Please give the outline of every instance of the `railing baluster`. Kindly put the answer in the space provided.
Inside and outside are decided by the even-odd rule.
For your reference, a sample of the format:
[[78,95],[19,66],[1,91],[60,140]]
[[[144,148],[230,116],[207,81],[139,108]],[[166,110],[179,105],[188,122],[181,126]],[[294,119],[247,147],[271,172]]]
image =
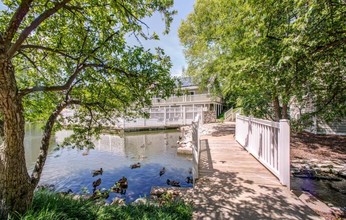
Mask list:
[[275,175],[279,178],[281,183],[289,187],[289,124],[287,120],[285,121],[276,122],[237,115],[236,118],[236,141],[244,147]]

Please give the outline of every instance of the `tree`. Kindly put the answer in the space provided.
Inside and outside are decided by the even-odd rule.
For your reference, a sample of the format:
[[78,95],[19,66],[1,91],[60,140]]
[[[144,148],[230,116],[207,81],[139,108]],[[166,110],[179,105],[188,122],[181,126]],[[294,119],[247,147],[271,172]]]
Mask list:
[[[158,12],[162,14],[168,30],[174,11],[170,10],[174,0],[127,0],[115,1],[111,0],[97,1],[87,0],[83,1],[63,0],[46,1],[40,0],[3,0],[3,4],[9,8],[0,12],[0,119],[3,123],[3,138],[0,148],[0,219],[6,219],[9,212],[17,211],[22,214],[32,202],[33,192],[39,181],[45,162],[50,139],[53,129],[61,127],[57,119],[62,110],[67,107],[73,108],[81,122],[74,128],[76,136],[85,142],[76,142],[77,146],[87,145],[92,134],[100,132],[100,120],[142,112],[142,109],[150,105],[152,96],[167,97],[173,90],[173,82],[169,74],[171,64],[169,59],[160,48],[154,53],[139,47],[127,47],[125,36],[133,35],[147,39],[157,39],[157,34],[150,35],[144,30],[148,28],[140,19]],[[25,121],[34,121],[38,119],[46,121],[40,148],[40,154],[30,177],[25,164],[23,141]]]
[[316,107],[312,114],[317,114],[332,118],[336,116],[346,116],[345,108],[346,102],[345,92],[346,87],[345,78],[345,49],[346,31],[345,27],[346,17],[346,5],[344,0],[320,1],[296,0],[272,1],[252,1],[200,0],[196,2],[194,10],[180,26],[179,35],[182,43],[185,47],[185,52],[188,62],[188,73],[193,76],[201,78],[205,80],[211,77],[219,79],[224,95],[232,98],[237,97],[237,105],[243,108],[246,114],[278,120],[282,118],[288,118],[290,104],[293,99],[306,107],[308,102],[313,102]]

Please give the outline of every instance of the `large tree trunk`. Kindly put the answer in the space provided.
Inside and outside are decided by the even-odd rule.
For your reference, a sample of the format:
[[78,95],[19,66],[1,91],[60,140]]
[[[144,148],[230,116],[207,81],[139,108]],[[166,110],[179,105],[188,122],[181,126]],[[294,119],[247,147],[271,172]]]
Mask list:
[[4,131],[3,141],[0,147],[0,219],[8,219],[8,213],[14,211],[22,213],[28,208],[32,201],[34,188],[28,173],[25,161],[24,144],[24,127],[25,123],[23,113],[22,99],[18,93],[15,78],[13,66],[9,60],[8,62],[6,55],[0,52],[0,112],[3,117],[3,133]]
[[274,119],[275,121],[279,121],[281,118],[281,113],[279,99],[276,95],[273,99],[273,105],[274,115]]
[[282,119],[288,119],[288,107],[287,103],[284,103],[282,106]]

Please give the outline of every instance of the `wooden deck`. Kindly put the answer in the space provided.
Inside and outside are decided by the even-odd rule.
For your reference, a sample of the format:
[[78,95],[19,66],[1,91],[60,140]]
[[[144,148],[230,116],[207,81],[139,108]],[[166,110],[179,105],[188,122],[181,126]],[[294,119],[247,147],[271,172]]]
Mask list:
[[223,125],[210,135],[201,137],[201,150],[199,172],[199,178],[196,182],[193,196],[194,202],[194,210],[193,219],[249,219],[322,219],[305,205],[292,193],[285,187],[280,184],[277,178],[273,175],[235,141],[233,135],[232,127]]

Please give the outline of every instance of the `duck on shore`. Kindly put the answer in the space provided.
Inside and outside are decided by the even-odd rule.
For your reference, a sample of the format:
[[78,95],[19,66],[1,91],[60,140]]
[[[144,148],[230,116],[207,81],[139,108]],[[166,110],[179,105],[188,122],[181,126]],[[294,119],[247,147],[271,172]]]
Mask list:
[[192,184],[193,182],[193,178],[189,176],[186,178],[186,183]]
[[100,170],[94,170],[92,175],[93,177],[98,175],[102,175],[103,173],[103,168],[98,169]]
[[180,182],[172,180],[167,179],[166,183],[169,185],[177,187],[180,187]]
[[100,199],[100,198],[105,199],[109,198],[109,195],[110,191],[108,190],[102,190],[102,191],[98,189],[99,190],[95,190],[92,195],[91,198],[91,199],[95,200]]
[[140,168],[141,166],[140,162],[130,165],[130,167],[131,169]]
[[74,192],[70,189],[66,190],[68,191],[60,192],[61,195],[67,195],[72,193]]

